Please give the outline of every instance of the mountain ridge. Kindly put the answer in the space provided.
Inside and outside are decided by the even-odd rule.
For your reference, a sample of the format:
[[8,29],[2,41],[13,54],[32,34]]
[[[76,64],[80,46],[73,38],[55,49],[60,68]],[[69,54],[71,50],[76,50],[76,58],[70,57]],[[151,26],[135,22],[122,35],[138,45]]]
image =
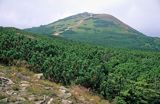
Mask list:
[[[101,45],[109,47],[121,48],[138,49],[149,50],[153,48],[153,50],[158,50],[157,47],[160,47],[159,43],[160,43],[159,38],[155,38],[147,36],[131,27],[121,21],[115,17],[111,15],[107,14],[96,14],[84,12],[85,13],[82,13],[71,16],[65,18],[49,24],[47,25],[43,25],[39,27],[29,28],[30,29],[25,29],[25,31],[46,35],[50,35],[50,36],[54,35],[73,40],[83,42],[85,42],[97,45]],[[158,39],[158,44],[157,42]]]
[[[92,18],[98,18],[110,20],[116,22],[120,24],[120,23],[123,24],[124,27],[126,28],[130,27],[131,28],[130,26],[124,23],[117,18],[109,14],[96,14],[85,12],[83,13],[81,13],[67,17],[63,18],[65,19],[60,19],[54,22],[50,23],[46,25],[42,25],[37,27],[49,26],[47,27],[51,26],[50,27],[54,26],[55,23],[65,20],[78,18],[79,17],[83,19],[81,20],[86,20]],[[32,29],[30,28],[26,28],[28,29],[24,29],[27,30]],[[36,27],[31,27],[34,28],[38,28]]]

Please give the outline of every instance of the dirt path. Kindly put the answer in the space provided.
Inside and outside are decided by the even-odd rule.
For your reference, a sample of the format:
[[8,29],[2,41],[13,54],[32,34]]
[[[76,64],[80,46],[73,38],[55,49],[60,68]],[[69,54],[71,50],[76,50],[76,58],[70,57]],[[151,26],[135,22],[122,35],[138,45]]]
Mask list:
[[82,19],[77,22],[76,23],[76,24],[69,26],[65,29],[62,31],[58,31],[53,34],[57,36],[60,35],[62,33],[72,29],[78,28],[81,24],[85,22],[85,20],[86,20],[93,17],[91,14],[90,16]]

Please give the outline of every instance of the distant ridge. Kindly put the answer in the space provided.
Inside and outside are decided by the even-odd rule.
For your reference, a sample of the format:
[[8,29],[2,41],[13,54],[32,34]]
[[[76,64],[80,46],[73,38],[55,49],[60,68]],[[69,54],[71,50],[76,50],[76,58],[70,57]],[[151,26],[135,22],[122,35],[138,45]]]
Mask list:
[[73,40],[90,43],[93,44],[106,46],[120,48],[136,49],[149,50],[159,50],[160,44],[160,39],[147,36],[124,23],[115,17],[111,15],[107,14],[96,14],[85,12],[83,13],[78,14],[68,17],[64,18],[52,23],[38,27],[28,28],[30,29],[25,29],[26,31],[45,35],[54,35],[62,37]]

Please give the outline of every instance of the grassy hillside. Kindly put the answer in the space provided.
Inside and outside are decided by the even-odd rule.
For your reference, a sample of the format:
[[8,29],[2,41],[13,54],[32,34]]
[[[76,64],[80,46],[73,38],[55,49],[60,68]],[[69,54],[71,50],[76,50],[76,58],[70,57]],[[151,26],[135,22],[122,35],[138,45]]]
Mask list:
[[58,35],[58,36],[73,40],[84,42],[106,46],[110,47],[123,48],[133,49],[148,50],[160,50],[160,39],[146,36],[127,25],[122,22],[116,18],[110,15],[106,14],[96,14],[86,13],[83,13],[76,15],[62,19],[53,23],[46,25],[45,25],[38,27],[27,29],[25,30],[34,33],[36,33],[46,35]]
[[118,49],[106,48],[79,43],[74,42],[59,38],[40,36],[30,38],[29,34],[22,31],[9,28],[4,28],[0,27],[0,62],[9,65],[14,64],[18,61],[22,62],[26,62],[29,66],[28,67],[32,70],[36,72],[40,72],[44,73],[46,79],[53,81],[62,83],[65,85],[80,85],[92,90],[94,92],[99,94],[105,98],[117,104],[156,104],[160,103],[160,65],[160,52],[154,52],[126,50]]

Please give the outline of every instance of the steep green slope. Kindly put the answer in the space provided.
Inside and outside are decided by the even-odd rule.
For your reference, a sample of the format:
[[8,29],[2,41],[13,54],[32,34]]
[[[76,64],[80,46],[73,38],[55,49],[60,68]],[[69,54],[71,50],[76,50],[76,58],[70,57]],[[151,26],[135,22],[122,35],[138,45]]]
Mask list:
[[16,61],[26,63],[28,64],[30,69],[34,71],[44,73],[45,77],[49,80],[62,83],[66,85],[74,84],[81,85],[85,87],[90,89],[95,92],[101,94],[104,98],[108,99],[112,102],[119,104],[159,104],[160,102],[160,56],[160,52],[151,52],[139,51],[116,49],[112,49],[95,46],[65,40],[65,39],[40,36],[30,38],[29,39],[30,35],[27,36],[28,33],[15,29],[9,28],[4,28],[0,27],[0,63],[7,64],[16,64]]
[[65,38],[74,40],[84,42],[95,44],[112,47],[125,48],[134,49],[153,50],[160,50],[160,39],[146,36],[130,27],[122,22],[116,18],[110,15],[106,14],[96,14],[86,13],[82,13],[77,15],[76,15],[62,19],[53,23],[46,25],[45,25],[38,27],[27,29],[25,30],[27,31],[40,34],[53,35],[57,35]]

